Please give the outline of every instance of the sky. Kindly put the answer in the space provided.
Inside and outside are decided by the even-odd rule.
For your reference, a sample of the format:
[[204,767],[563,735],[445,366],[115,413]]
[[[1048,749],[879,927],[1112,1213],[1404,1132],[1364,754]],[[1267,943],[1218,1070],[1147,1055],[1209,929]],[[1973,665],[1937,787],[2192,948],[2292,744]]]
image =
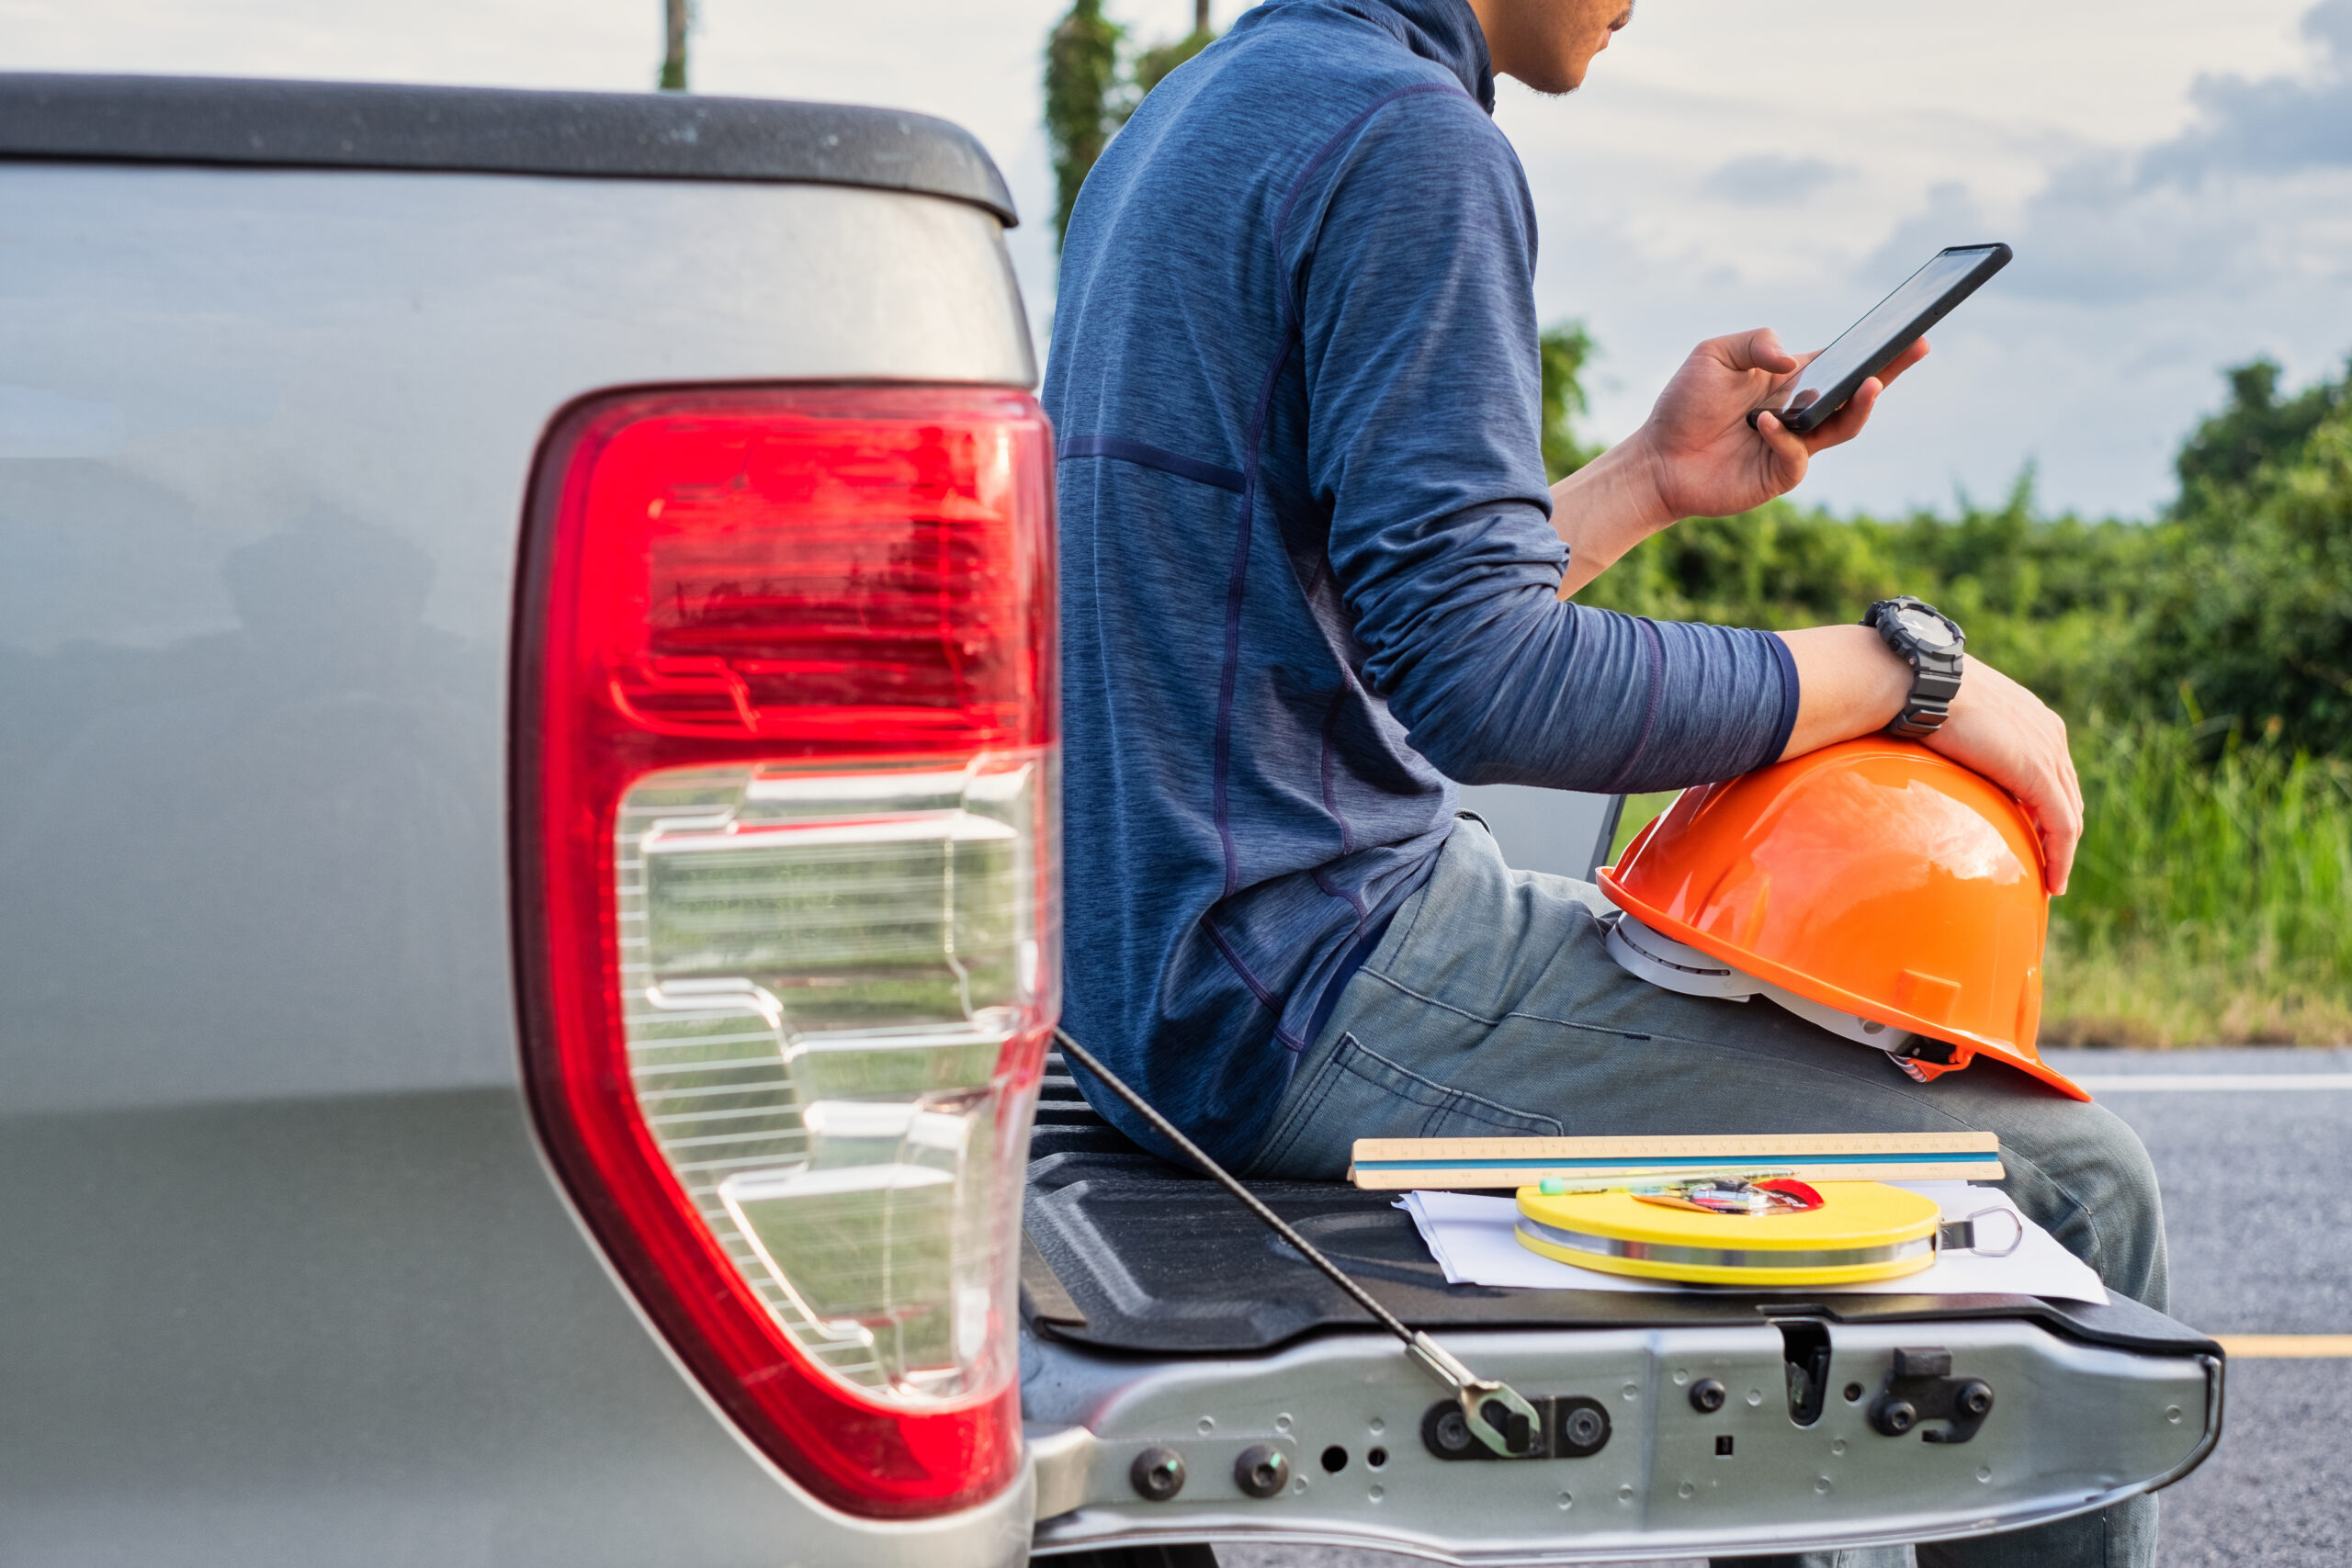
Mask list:
[[[1741,0],[1645,0],[1577,94],[1548,99],[1505,82],[1497,116],[1525,164],[1542,230],[1537,299],[1543,319],[1582,318],[1600,345],[1591,428],[1608,440],[1636,429],[1657,386],[1698,339],[1771,324],[1793,346],[1818,346],[1941,245],[2005,239],[2018,259],[1932,335],[1933,356],[1891,394],[1861,440],[1821,458],[1796,498],[1843,511],[1950,507],[1959,493],[1995,499],[2031,463],[2043,508],[2144,517],[2169,498],[2177,442],[2222,396],[2221,368],[2264,353],[2282,363],[2290,387],[2336,371],[2352,347],[2352,0],[1815,0],[1797,7]],[[137,71],[621,89],[650,86],[661,51],[661,0],[0,0],[0,70]],[[1025,220],[1009,240],[1036,327],[1050,323],[1054,271],[1050,168],[1038,115],[1039,51],[1065,0],[698,0],[692,47],[696,91],[884,104],[943,115],[975,132],[1004,169]],[[1105,0],[1143,43],[1187,30],[1192,0]],[[1216,0],[1219,28],[1245,7]]]

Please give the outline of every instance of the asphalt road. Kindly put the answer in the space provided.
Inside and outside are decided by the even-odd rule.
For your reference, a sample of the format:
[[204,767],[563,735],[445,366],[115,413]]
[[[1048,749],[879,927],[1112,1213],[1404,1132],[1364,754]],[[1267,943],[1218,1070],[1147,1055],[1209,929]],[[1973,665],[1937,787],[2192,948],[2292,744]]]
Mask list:
[[[2352,1334],[2352,1087],[2254,1089],[2096,1085],[2098,1097],[2129,1122],[2150,1147],[2163,1184],[2171,1248],[2174,1316],[2211,1334]],[[2233,1359],[2228,1375],[2224,1440],[2204,1467],[2163,1495],[2162,1568],[2342,1568],[2352,1560],[2352,1359]],[[2100,1079],[2189,1075],[2352,1075],[2352,1050],[2237,1049],[2161,1052],[2054,1051],[2063,1071]],[[1327,1549],[1227,1548],[1218,1552],[1224,1568],[1420,1568],[1415,1559]]]
[[[2352,1150],[2352,1089],[2249,1091],[2172,1089],[2098,1091],[2098,1097],[2137,1129],[2154,1158],[2165,1192],[2176,1318],[2212,1334],[2352,1333],[2352,1184],[2345,1179]],[[2165,1494],[2160,1561],[2166,1568],[2343,1568],[2352,1551],[2352,1359],[2234,1360],[2228,1371],[2224,1440],[2204,1467]],[[2352,1051],[2260,1049],[2154,1053],[2063,1052],[2063,1070],[2098,1076],[2352,1074]]]

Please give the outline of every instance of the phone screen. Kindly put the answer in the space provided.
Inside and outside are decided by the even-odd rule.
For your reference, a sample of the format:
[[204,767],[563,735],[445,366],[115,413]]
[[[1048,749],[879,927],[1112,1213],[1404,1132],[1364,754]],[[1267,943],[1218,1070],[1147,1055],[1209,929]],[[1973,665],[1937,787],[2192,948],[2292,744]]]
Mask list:
[[1938,254],[1807,365],[1775,412],[1794,414],[1828,396],[1842,402],[1869,374],[1874,373],[1998,266],[1986,265],[1996,254],[2005,265],[2007,247],[1995,244],[1945,250]]

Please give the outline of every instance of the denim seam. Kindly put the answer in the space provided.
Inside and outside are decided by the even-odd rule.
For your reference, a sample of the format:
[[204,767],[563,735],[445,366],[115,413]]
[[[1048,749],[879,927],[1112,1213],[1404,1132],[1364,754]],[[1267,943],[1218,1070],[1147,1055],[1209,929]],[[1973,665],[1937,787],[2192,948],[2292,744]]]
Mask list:
[[[1551,1136],[1565,1135],[1565,1125],[1559,1119],[1502,1105],[1464,1091],[1458,1091],[1442,1105],[1431,1109],[1423,1124],[1430,1135],[1436,1136],[1444,1121],[1462,1118],[1500,1130],[1510,1130],[1523,1134],[1532,1128],[1549,1127]],[[1480,1113],[1480,1106],[1497,1112],[1493,1116]]]
[[1521,1018],[1624,1040],[1645,1041],[1655,1038],[1654,1034],[1614,1029],[1577,1021],[1550,1018],[1544,1015],[1514,1011],[1497,1017],[1489,1017],[1460,1007],[1416,989],[1385,973],[1373,969],[1368,964],[1360,973],[1370,976],[1413,999],[1492,1029],[1513,1018]]
[[[2001,1152],[2005,1165],[2013,1165],[2036,1176],[2060,1196],[2074,1212],[2080,1214],[2090,1235],[2092,1257],[2103,1256],[2105,1249],[2099,1231],[2097,1209],[2078,1199],[2066,1185],[2038,1165],[2005,1147]],[[1956,1125],[1966,1126],[1953,1118]]]
[[1253,1167],[1272,1164],[1288,1152],[1329,1097],[1340,1071],[1340,1051],[1352,1042],[1352,1036],[1343,1033],[1332,1055],[1317,1067],[1305,1096],[1273,1130],[1267,1144],[1250,1162]]
[[[1426,1104],[1432,1117],[1473,1104],[1485,1107],[1517,1121],[1551,1125],[1556,1136],[1564,1126],[1559,1119],[1504,1104],[1424,1077],[1363,1043],[1351,1032],[1342,1037],[1343,1046],[1352,1045],[1356,1054],[1378,1063],[1395,1074],[1436,1094],[1434,1102],[1408,1098],[1408,1103]],[[1334,1054],[1334,1064],[1341,1070],[1381,1091],[1405,1099],[1395,1088],[1354,1068],[1342,1050]]]

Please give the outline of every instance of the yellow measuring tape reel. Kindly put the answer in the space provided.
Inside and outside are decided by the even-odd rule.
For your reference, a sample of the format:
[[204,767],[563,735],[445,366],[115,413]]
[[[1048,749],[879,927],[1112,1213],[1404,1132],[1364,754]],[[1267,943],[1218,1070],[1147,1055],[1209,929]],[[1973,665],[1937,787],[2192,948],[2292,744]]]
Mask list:
[[1523,1247],[1550,1258],[1597,1271],[1677,1282],[1760,1287],[1846,1284],[1894,1279],[1926,1269],[1936,1260],[1940,1216],[1939,1205],[1922,1194],[1874,1181],[1825,1181],[1815,1184],[1772,1182],[1766,1185],[1799,1189],[1817,1201],[1808,1206],[1777,1201],[1757,1212],[1724,1212],[1691,1206],[1687,1194],[1697,1187],[1701,1202],[1723,1194],[1723,1184],[1680,1183],[1639,1191],[1611,1190],[1545,1194],[1538,1186],[1519,1189],[1517,1238]]

